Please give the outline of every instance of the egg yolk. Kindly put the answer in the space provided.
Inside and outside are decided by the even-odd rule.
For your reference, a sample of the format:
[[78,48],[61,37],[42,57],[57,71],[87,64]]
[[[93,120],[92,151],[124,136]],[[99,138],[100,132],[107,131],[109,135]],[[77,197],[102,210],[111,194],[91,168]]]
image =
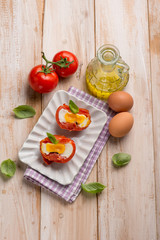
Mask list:
[[46,146],[46,151],[51,152],[56,152],[60,154],[62,154],[65,150],[65,145],[63,144],[57,144],[47,143]]
[[83,115],[80,115],[71,113],[67,112],[69,113],[66,113],[64,117],[65,117],[66,122],[72,123],[77,122],[79,124],[80,124],[87,118]]

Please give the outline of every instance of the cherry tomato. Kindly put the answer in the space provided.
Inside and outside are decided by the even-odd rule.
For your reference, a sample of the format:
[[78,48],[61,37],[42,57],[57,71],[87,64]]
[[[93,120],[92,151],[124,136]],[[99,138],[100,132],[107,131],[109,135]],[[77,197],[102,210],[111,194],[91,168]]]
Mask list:
[[53,67],[58,75],[61,77],[65,78],[75,73],[78,67],[78,60],[76,56],[72,53],[67,51],[59,51],[54,57],[52,62],[54,62]]
[[47,68],[45,69],[46,66],[42,65],[37,65],[39,66],[35,66],[31,71],[28,78],[29,84],[34,91],[41,93],[46,93],[50,92],[57,86],[59,79],[57,73],[51,68]]

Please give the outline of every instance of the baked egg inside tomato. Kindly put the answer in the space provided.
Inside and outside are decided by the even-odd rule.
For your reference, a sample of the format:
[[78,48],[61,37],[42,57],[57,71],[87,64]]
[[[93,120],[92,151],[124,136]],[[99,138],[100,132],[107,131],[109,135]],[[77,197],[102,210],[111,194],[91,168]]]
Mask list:
[[47,143],[42,143],[41,148],[41,150],[44,154],[49,155],[51,153],[57,153],[64,157],[68,158],[72,153],[73,151],[73,145],[70,143],[63,144],[57,143],[59,144]]
[[87,127],[90,123],[90,119],[86,116],[83,114],[75,114],[65,109],[61,109],[59,112],[59,120],[60,122],[69,123],[76,123],[79,127],[84,128],[82,127]]

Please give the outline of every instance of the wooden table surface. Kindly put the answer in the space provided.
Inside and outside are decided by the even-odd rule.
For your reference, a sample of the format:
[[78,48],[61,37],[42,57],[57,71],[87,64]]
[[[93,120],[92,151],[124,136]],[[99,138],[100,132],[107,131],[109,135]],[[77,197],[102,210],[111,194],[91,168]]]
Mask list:
[[[15,176],[9,180],[0,175],[0,240],[8,240],[160,240],[160,234],[160,129],[160,109],[159,105],[160,85],[159,81],[160,71],[160,0],[154,0],[77,0],[1,0],[0,5],[0,92],[0,161],[10,158],[16,162],[17,168]],[[118,47],[123,58],[130,67],[130,79],[126,89],[134,98],[134,106],[131,112],[134,116],[135,122],[131,132],[125,137],[121,139],[110,137],[87,181],[88,182],[99,181],[108,187],[98,196],[81,193],[74,203],[69,204],[52,194],[34,185],[23,180],[23,176],[26,166],[18,161],[18,151],[55,92],[60,89],[66,90],[72,85],[82,90],[87,91],[85,83],[85,72],[87,64],[95,55],[98,48],[104,43],[112,43]],[[28,86],[27,77],[32,67],[41,63],[41,50],[45,52],[47,57],[51,59],[56,52],[64,49],[75,53],[79,60],[79,68],[75,75],[67,79],[60,81],[56,89],[52,93],[41,95],[36,93]],[[34,107],[37,113],[34,118],[21,120],[15,119],[11,109],[21,104],[28,104]],[[126,152],[132,154],[132,160],[128,166],[117,170],[111,165],[111,156],[118,152]]]

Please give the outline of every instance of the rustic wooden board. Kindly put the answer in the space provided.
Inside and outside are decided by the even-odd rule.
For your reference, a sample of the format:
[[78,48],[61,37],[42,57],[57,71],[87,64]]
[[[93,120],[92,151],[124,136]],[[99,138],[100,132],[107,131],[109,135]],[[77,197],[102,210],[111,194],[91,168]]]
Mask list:
[[[28,134],[36,122],[41,113],[41,96],[32,91],[28,86],[27,81],[27,77],[30,69],[41,61],[40,55],[41,47],[42,23],[42,15],[43,5],[41,1],[34,1],[30,0],[25,3],[22,1],[0,1],[0,21],[1,25],[0,40],[1,69],[0,76],[0,107],[1,105],[0,118],[1,127],[0,130],[0,143],[1,161],[10,158],[17,162],[17,170],[15,176],[11,179],[8,180],[0,175],[0,239],[18,239],[39,239],[40,211],[40,189],[23,181],[24,166],[19,163],[18,157],[17,153]],[[36,116],[32,119],[28,119],[20,120],[16,119],[12,113],[12,109],[22,104],[28,104],[33,106],[37,112]]]
[[[106,240],[142,240],[160,240],[160,179],[159,146],[160,124],[159,95],[160,91],[159,78],[160,48],[160,35],[159,31],[160,19],[159,14],[160,4],[159,0],[133,0],[129,1],[125,0],[114,1],[104,0],[84,0],[80,1],[72,0],[65,1],[61,0],[30,0],[24,1],[9,0],[0,2],[0,21],[1,25],[0,38],[1,69],[0,74],[0,121],[1,125],[0,132],[0,143],[1,161],[10,158],[17,162],[17,170],[15,176],[8,180],[1,175],[0,180],[0,239],[7,240],[13,239],[58,240]],[[125,90],[131,93],[135,100],[134,107],[130,112],[134,114],[135,121],[133,129],[125,138],[119,139],[110,138],[90,176],[87,182],[98,181],[108,186],[98,198],[82,193],[73,204],[69,204],[52,194],[23,180],[25,166],[19,162],[17,154],[25,139],[53,95],[57,90],[62,89],[66,90],[72,85],[80,89],[87,91],[85,83],[85,72],[87,64],[95,55],[97,49],[104,43],[113,43],[119,48],[122,57],[130,65],[130,80]],[[30,69],[41,62],[41,49],[46,53],[47,58],[51,59],[55,53],[61,50],[68,50],[76,54],[79,60],[79,68],[75,75],[65,80],[61,79],[56,89],[51,93],[42,96],[34,92],[28,87],[27,78]],[[21,120],[15,119],[11,109],[21,104],[28,104],[33,106],[37,113],[34,118]],[[111,163],[111,155],[118,152],[128,152],[133,156],[129,165],[122,169],[115,169]]]
[[[136,0],[132,1],[115,1],[97,0],[95,6],[96,14],[96,48],[105,43],[113,43],[119,48],[121,55],[130,66],[130,80],[125,90],[132,94],[135,101],[133,110],[132,111],[135,121],[132,131],[125,137],[118,140],[110,138],[106,148],[98,162],[98,180],[108,186],[107,191],[102,194],[98,200],[99,216],[98,214],[99,232],[98,234],[100,239],[116,240],[125,239],[148,239],[146,240],[156,239],[155,193],[154,164],[152,125],[152,115],[151,92],[149,47],[148,30],[147,1],[144,0],[140,1]],[[111,163],[111,158],[113,154],[118,152],[126,152],[132,154],[132,160],[130,164],[122,169],[115,169]]]
[[160,200],[159,202],[160,196],[160,155],[159,151],[160,141],[160,117],[159,119],[160,113],[159,103],[160,89],[159,79],[160,71],[159,67],[160,65],[160,17],[159,13],[160,5],[160,1],[156,0],[152,1],[148,1],[149,5],[149,28],[150,44],[151,66],[151,71],[152,89],[152,93],[153,115],[153,127],[154,145],[155,163],[155,167],[156,193],[156,203],[157,225],[157,240],[160,240]]

